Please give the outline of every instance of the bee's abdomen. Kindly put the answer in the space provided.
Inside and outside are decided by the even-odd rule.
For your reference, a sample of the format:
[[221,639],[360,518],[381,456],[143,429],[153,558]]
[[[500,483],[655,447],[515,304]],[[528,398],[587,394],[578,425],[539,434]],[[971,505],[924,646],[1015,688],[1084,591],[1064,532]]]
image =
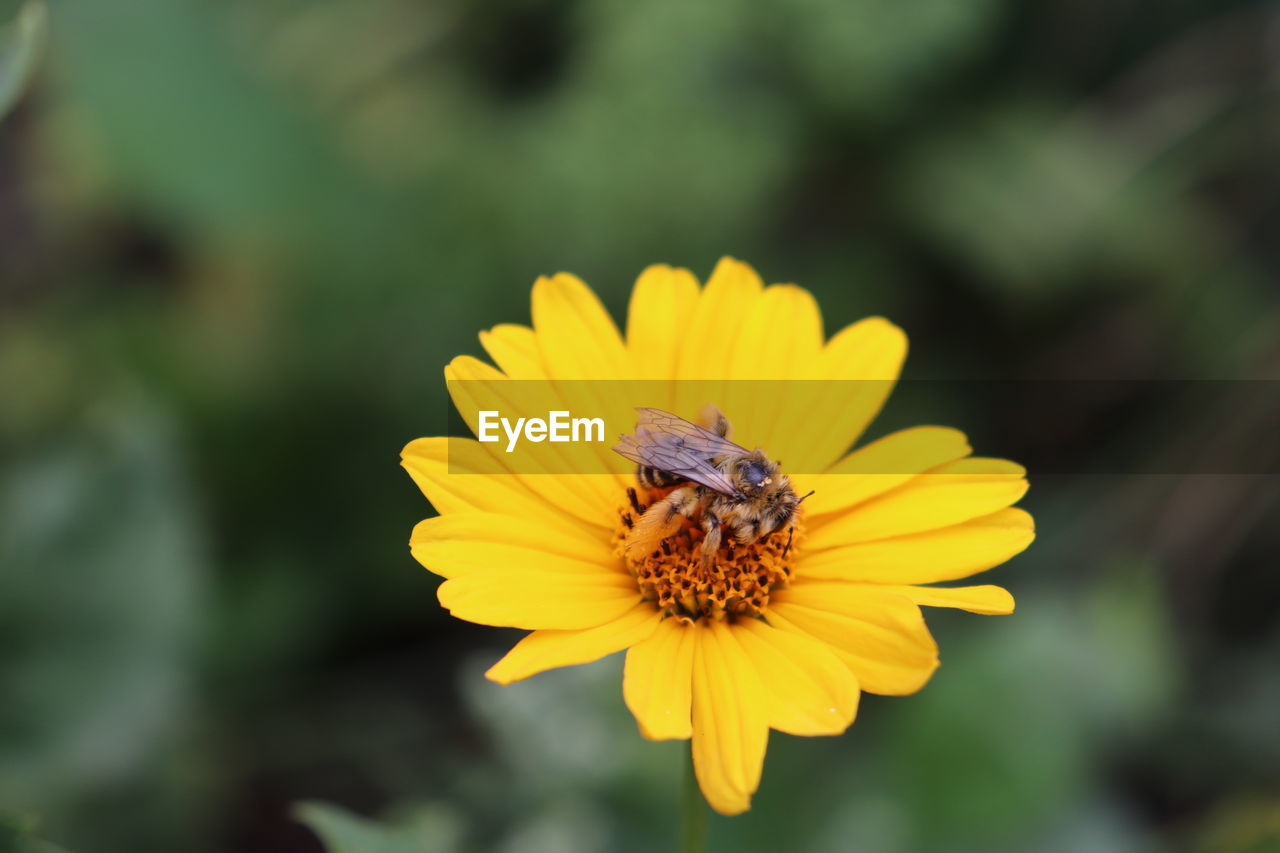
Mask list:
[[651,467],[639,466],[636,473],[637,480],[640,485],[648,489],[656,489],[665,488],[682,482],[684,478]]

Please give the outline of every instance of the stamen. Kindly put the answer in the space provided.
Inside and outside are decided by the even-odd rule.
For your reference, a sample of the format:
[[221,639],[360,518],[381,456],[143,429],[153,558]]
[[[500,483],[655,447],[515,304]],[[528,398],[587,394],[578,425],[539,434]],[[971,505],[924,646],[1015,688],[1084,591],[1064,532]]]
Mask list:
[[619,523],[613,539],[615,552],[623,559],[634,576],[642,596],[669,615],[688,623],[704,618],[722,620],[738,617],[759,617],[766,611],[771,591],[785,587],[792,576],[797,546],[803,538],[803,518],[797,513],[793,530],[789,529],[785,537],[772,535],[746,545],[727,540],[721,545],[711,566],[705,570],[701,567],[700,546],[705,535],[695,520],[686,520],[651,553],[638,558],[625,556],[625,543],[637,520],[654,503],[672,490],[667,488],[655,490],[628,489],[627,500],[619,509]]

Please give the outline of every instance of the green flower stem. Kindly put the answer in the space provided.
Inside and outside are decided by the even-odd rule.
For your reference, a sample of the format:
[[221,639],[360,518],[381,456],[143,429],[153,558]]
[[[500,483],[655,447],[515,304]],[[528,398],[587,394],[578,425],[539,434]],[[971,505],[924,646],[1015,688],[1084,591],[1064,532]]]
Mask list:
[[691,752],[685,756],[682,791],[679,849],[682,853],[704,853],[706,848],[708,807],[701,792],[695,775]]

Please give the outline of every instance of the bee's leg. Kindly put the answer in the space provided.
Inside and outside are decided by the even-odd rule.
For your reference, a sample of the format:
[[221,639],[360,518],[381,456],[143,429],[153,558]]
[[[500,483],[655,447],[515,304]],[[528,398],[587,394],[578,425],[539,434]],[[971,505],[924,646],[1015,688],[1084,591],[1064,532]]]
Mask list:
[[[735,542],[739,544],[746,545],[758,541],[763,538],[761,534],[761,521],[757,518],[750,521],[740,521],[732,527],[732,534]],[[767,532],[764,536],[768,536]]]
[[700,547],[700,566],[704,571],[710,568],[721,543],[723,526],[719,517],[709,510],[704,510],[701,525],[705,535]]
[[657,549],[660,542],[677,531],[683,518],[690,517],[698,505],[697,487],[687,486],[675,490],[659,501],[651,505],[635,524],[627,540],[626,551],[628,556],[639,557]]
[[789,527],[787,541],[782,551],[781,556],[785,558],[791,549],[794,532],[794,521]]

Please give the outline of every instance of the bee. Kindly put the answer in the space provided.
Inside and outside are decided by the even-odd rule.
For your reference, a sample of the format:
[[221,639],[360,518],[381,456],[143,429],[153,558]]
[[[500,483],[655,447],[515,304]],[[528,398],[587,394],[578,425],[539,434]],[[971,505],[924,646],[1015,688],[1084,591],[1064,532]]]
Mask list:
[[808,495],[799,498],[777,462],[770,460],[761,449],[748,450],[728,440],[729,421],[712,406],[703,411],[708,429],[656,408],[639,407],[635,433],[622,436],[613,450],[638,465],[638,483],[650,489],[678,486],[648,508],[634,526],[625,545],[628,556],[640,556],[652,551],[678,530],[683,519],[697,520],[705,534],[699,549],[701,569],[709,569],[725,536],[742,545],[754,543],[785,527],[789,533],[784,555],[790,548],[796,510]]

